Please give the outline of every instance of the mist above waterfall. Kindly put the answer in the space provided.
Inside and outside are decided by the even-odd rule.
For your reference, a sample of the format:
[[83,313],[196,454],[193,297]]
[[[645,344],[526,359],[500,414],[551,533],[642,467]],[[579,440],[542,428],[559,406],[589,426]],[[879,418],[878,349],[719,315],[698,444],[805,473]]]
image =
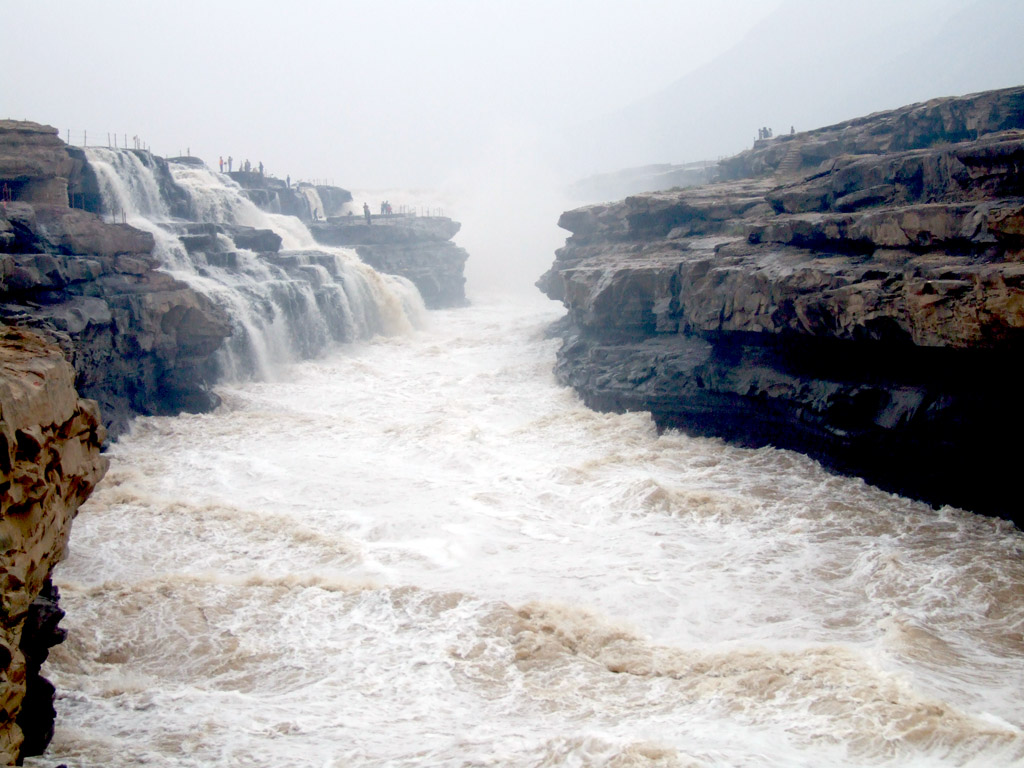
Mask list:
[[[425,4],[402,0],[385,4],[310,2],[288,7],[273,3],[147,3],[145,15],[119,0],[83,0],[54,12],[43,5],[0,0],[4,18],[0,39],[8,62],[33,62],[0,85],[0,116],[50,122],[75,143],[105,144],[112,134],[133,145],[136,138],[163,156],[189,152],[214,166],[220,157],[261,162],[279,178],[331,180],[349,188],[437,187],[513,126],[539,133],[548,165],[578,176],[651,161],[677,162],[739,151],[760,125],[806,128],[919,99],[1015,84],[1024,77],[1020,47],[1001,45],[999,36],[1020,29],[1024,8],[1011,0],[909,0],[852,4],[830,0],[731,0],[717,4],[658,0],[497,4],[454,0]],[[675,143],[648,131],[628,132],[628,115],[648,101],[659,104],[664,117],[689,116],[673,128]],[[72,52],[73,68],[61,57],[36,55],[40,39],[53,49]],[[616,140],[594,143],[587,135],[608,133]],[[950,36],[972,19],[971,34]]]

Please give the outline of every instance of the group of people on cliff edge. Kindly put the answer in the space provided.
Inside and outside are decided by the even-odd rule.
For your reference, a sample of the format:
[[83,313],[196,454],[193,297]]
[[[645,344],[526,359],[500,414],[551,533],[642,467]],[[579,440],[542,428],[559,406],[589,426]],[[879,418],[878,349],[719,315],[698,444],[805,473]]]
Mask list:
[[[233,157],[229,155],[226,162],[226,163],[222,155],[219,159],[219,168],[221,173],[225,173],[225,164],[226,164],[228,173],[232,173]],[[248,173],[253,172],[253,167],[247,158],[240,166],[240,172],[244,172]],[[257,168],[257,172],[261,176],[265,175],[263,162],[259,161]]]

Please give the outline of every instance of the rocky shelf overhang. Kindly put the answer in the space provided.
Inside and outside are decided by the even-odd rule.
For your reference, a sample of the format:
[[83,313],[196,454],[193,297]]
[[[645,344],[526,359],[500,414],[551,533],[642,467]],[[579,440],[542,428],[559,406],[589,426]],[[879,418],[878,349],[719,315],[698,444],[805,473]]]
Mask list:
[[[975,119],[972,137],[959,141],[918,138],[925,147],[894,150],[879,137],[892,126],[917,137],[905,117],[908,111],[855,121],[857,130],[874,138],[871,154],[838,153],[807,173],[761,175],[693,188],[633,196],[621,202],[565,212],[558,223],[572,233],[538,287],[568,308],[556,372],[596,408],[650,410],[659,425],[728,438],[751,446],[768,444],[805,451],[836,468],[912,496],[1013,517],[1019,514],[1005,437],[1024,425],[1022,412],[997,396],[1024,343],[1024,134],[1018,126],[990,133]],[[977,97],[1002,126],[1005,122],[993,105],[1007,102],[987,95]],[[943,105],[930,103],[924,114],[943,114]]]

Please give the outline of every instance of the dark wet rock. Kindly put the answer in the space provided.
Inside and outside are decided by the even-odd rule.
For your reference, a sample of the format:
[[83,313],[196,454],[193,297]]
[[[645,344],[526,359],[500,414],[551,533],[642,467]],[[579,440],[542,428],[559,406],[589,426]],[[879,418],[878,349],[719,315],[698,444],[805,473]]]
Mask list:
[[25,657],[26,691],[16,722],[21,729],[24,737],[20,753],[21,758],[43,754],[53,737],[56,717],[54,702],[56,691],[52,683],[41,674],[41,667],[48,657],[50,648],[62,643],[66,637],[66,631],[58,627],[65,614],[59,605],[59,591],[48,578],[32,603],[24,623],[19,647]]
[[282,243],[282,238],[272,230],[235,227],[230,235],[237,247],[264,253],[280,251]]

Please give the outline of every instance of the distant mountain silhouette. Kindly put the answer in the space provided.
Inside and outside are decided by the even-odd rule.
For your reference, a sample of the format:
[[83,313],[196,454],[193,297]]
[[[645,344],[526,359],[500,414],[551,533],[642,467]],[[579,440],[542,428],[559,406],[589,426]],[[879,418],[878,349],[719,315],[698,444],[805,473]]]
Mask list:
[[[730,155],[750,146],[761,126],[772,128],[775,134],[819,127],[864,114],[939,97],[1024,84],[1024,48],[1018,39],[1024,27],[1024,4],[1018,0],[908,0],[896,3],[891,0],[787,0],[777,11],[764,19],[734,48],[654,94],[600,118],[575,127],[557,153],[565,173],[581,176],[654,163],[682,163]],[[685,30],[680,30],[680,45],[685,44]]]

